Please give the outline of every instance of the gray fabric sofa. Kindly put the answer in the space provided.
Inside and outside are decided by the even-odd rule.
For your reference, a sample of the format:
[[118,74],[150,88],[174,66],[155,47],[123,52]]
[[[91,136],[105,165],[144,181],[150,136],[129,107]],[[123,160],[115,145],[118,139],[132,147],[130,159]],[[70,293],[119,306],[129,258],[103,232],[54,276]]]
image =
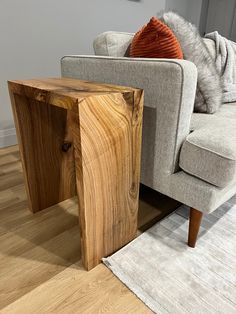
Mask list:
[[[141,175],[141,183],[154,189],[191,207],[188,244],[193,248],[195,245],[203,213],[210,213],[236,193],[236,103],[223,104],[218,112],[211,114],[193,113],[193,108],[196,90],[197,78],[197,70],[194,64],[186,60],[160,59],[127,58],[123,57],[128,46],[132,39],[133,35],[128,33],[106,32],[98,36],[94,42],[95,56],[70,55],[62,58],[61,63],[62,76],[107,83],[132,86],[144,89],[144,112]],[[208,39],[206,43],[214,58],[214,42]]]

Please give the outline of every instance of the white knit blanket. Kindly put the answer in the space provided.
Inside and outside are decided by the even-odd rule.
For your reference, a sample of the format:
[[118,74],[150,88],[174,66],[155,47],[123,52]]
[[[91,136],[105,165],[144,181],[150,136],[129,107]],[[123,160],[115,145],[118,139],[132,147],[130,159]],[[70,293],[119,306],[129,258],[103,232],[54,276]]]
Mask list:
[[222,36],[216,31],[206,34],[205,37],[211,39],[215,41],[216,57],[216,65],[219,72],[221,76],[223,85],[223,101],[224,103],[228,102],[232,102],[236,101],[236,43],[233,42]]

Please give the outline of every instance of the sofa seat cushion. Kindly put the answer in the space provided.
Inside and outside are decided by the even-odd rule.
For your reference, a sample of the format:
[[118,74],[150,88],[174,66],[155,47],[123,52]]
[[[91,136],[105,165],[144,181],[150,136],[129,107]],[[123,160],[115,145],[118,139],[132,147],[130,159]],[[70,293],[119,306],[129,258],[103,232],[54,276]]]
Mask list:
[[213,125],[217,126],[219,124],[227,124],[228,118],[230,124],[234,119],[234,123],[236,123],[236,102],[233,103],[229,103],[223,104],[217,112],[213,114],[197,113],[193,113],[191,121],[191,130],[196,130],[203,127]]
[[221,188],[225,187],[232,182],[236,180],[236,124],[234,120],[226,119],[226,123],[223,119],[217,126],[211,125],[204,127],[198,129],[189,134],[181,149],[179,166],[186,172],[214,185]]

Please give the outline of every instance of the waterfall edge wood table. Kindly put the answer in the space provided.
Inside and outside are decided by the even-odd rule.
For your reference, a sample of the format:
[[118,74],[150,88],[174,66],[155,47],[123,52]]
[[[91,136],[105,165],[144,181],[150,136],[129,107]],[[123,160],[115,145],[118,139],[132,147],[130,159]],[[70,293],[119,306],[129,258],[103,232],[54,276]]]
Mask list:
[[139,89],[84,81],[68,78],[48,78],[41,79],[9,81],[8,83],[24,176],[29,206],[32,212],[37,212],[76,195],[78,196],[78,210],[81,244],[81,251],[83,264],[87,271],[99,264],[102,258],[111,254],[135,238],[137,230],[137,223],[139,188],[142,121],[143,107],[143,91]]

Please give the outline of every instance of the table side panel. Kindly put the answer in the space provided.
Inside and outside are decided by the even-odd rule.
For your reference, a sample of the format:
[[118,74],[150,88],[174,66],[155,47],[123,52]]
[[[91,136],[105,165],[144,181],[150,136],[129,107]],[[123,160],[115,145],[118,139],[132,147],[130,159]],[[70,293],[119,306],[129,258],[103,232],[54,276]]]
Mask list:
[[23,166],[26,186],[30,209],[35,212],[48,207],[76,195],[75,180],[75,171],[73,151],[73,147],[67,152],[62,152],[62,146],[65,141],[72,142],[69,125],[70,123],[67,110],[44,103],[20,95],[14,93],[10,90],[12,105],[17,133],[21,158]]
[[131,241],[135,237],[137,230],[138,198],[139,194],[141,140],[143,97],[143,91],[138,91],[128,93],[102,96],[86,99],[79,107],[80,129],[76,128],[76,123],[73,124],[73,134],[75,151],[77,186],[79,201],[79,213],[81,229],[83,260],[86,268],[90,269],[98,264],[102,257],[109,255]]

